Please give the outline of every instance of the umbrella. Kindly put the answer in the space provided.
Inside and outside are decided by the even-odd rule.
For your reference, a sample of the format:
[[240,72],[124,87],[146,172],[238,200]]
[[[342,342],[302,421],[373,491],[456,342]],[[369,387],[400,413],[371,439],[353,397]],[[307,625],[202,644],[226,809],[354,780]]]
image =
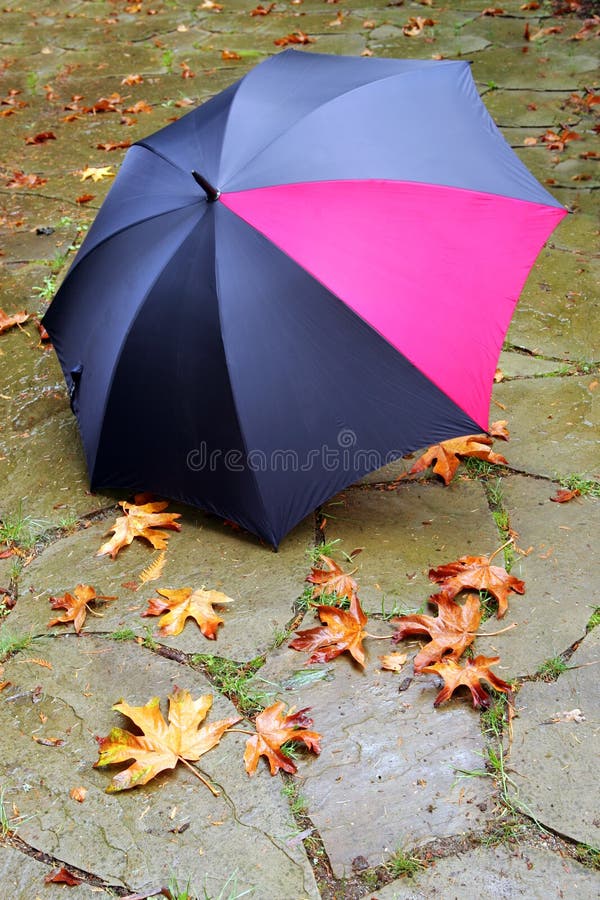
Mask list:
[[131,148],[102,207],[44,319],[61,364],[78,421],[92,486],[147,490],[197,506],[240,524],[274,545],[311,510],[356,479],[407,452],[441,440],[486,429],[494,370],[515,302],[540,248],[566,212],[517,158],[487,114],[466,62],[337,57],[287,50],[266,61],[211,100]]

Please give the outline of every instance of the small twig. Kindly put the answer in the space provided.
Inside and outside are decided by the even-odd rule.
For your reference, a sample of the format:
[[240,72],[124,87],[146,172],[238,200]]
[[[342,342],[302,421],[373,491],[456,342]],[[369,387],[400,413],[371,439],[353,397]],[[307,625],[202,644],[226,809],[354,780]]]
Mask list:
[[489,637],[499,635],[513,629],[515,627],[517,627],[518,623],[512,623],[504,628],[493,632],[468,632],[468,634],[476,636],[485,637]]
[[197,768],[192,765],[186,760],[182,756],[177,756],[178,760],[184,764],[211,792],[215,797],[220,796],[220,792],[213,787],[208,780],[204,778]]
[[226,733],[238,733],[247,735],[251,736],[255,736],[257,732],[245,730],[233,728],[229,728]]
[[96,617],[100,617],[100,618],[104,617],[104,614],[96,611],[91,608],[88,604],[86,604],[86,608],[88,612],[92,615]]
[[593,665],[600,663],[600,660],[594,660],[589,662],[577,665],[567,667],[568,670],[572,670],[581,668]]
[[514,543],[514,538],[511,538],[501,546],[495,550],[489,558],[488,562],[491,563],[495,556],[502,551],[509,545]]
[[392,634],[384,636],[376,635],[366,632],[364,632],[363,635],[374,640],[387,640],[391,639],[393,636]]

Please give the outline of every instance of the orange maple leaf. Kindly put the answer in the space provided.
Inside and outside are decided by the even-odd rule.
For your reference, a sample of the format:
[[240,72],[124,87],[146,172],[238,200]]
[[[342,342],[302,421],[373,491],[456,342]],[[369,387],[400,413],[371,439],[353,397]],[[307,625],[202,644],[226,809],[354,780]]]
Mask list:
[[305,715],[310,709],[305,708],[295,712],[291,709],[284,715],[285,703],[277,702],[266,709],[256,717],[255,725],[257,733],[247,741],[244,757],[246,770],[250,776],[255,772],[260,755],[264,755],[269,763],[271,776],[275,774],[281,769],[293,775],[298,769],[291,758],[282,752],[281,747],[287,742],[302,742],[311,751],[318,755],[321,749],[319,742],[322,735],[309,729],[313,724],[313,720]]
[[454,438],[429,447],[406,474],[411,475],[421,472],[433,465],[433,472],[441,477],[447,486],[452,480],[460,463],[460,459],[466,457],[475,457],[497,465],[509,463],[503,456],[492,451],[491,446],[493,442],[492,438],[482,434]]
[[307,576],[306,581],[314,585],[312,597],[327,595],[335,595],[339,598],[346,598],[350,600],[357,594],[358,588],[356,581],[352,578],[350,573],[346,573],[328,556],[321,554],[319,560],[323,565],[313,567],[311,573]]
[[480,683],[481,680],[486,681],[497,691],[508,693],[511,689],[510,685],[505,682],[490,671],[490,667],[498,662],[500,657],[486,657],[481,655],[471,659],[467,659],[463,668],[453,659],[437,662],[423,668],[423,673],[436,674],[444,680],[444,686],[434,700],[434,706],[438,706],[447,700],[459,686],[464,685],[470,689],[475,707],[489,707],[491,699]]
[[162,528],[180,531],[182,526],[174,520],[180,518],[180,513],[170,514],[161,512],[168,506],[168,501],[160,501],[147,503],[139,505],[120,500],[119,504],[124,511],[125,515],[117,518],[114,525],[106,533],[114,532],[113,537],[101,546],[96,556],[110,554],[113,559],[123,547],[129,545],[137,537],[144,538],[156,549],[164,550],[167,546],[168,535]]
[[206,638],[216,640],[218,626],[225,621],[213,611],[213,604],[225,604],[235,602],[223,593],[211,590],[183,588],[178,590],[156,589],[161,598],[150,598],[148,608],[141,616],[151,616],[162,615],[160,622],[160,634],[164,636],[181,634],[188,616],[194,618]]
[[333,606],[318,606],[316,610],[321,621],[324,625],[296,632],[297,636],[287,645],[293,649],[313,652],[308,663],[327,662],[346,651],[364,668],[365,656],[362,641],[365,636],[364,626],[368,620],[355,593],[351,598],[349,611]]
[[29,315],[25,311],[16,313],[12,315],[8,315],[0,308],[0,334],[1,334],[16,326],[19,326],[29,319]]
[[464,605],[460,605],[444,594],[439,594],[429,599],[438,606],[438,615],[434,617],[420,614],[402,616],[392,619],[392,624],[399,626],[392,636],[393,641],[397,642],[409,635],[420,634],[428,634],[432,640],[422,648],[414,660],[414,670],[418,673],[433,662],[445,659],[458,659],[464,651],[473,641],[481,619],[481,605],[478,597],[472,594],[466,597]]
[[194,701],[188,691],[176,689],[169,697],[168,726],[160,709],[158,697],[151,698],[144,706],[132,707],[123,699],[112,707],[127,717],[142,731],[142,735],[135,735],[121,728],[113,728],[106,738],[96,738],[99,745],[99,758],[93,766],[100,767],[134,759],[133,764],[113,777],[107,792],[114,792],[145,784],[162,771],[174,768],[180,760],[216,795],[217,791],[204,779],[196,768],[190,765],[190,761],[196,761],[218,743],[224,733],[242,718],[235,716],[205,725],[201,725],[212,705],[212,695],[203,695]]
[[110,601],[118,599],[114,596],[97,595],[95,589],[90,585],[78,584],[71,595],[68,591],[62,596],[49,598],[52,609],[66,609],[65,614],[50,621],[47,626],[48,628],[58,624],[65,624],[73,621],[75,631],[79,633],[84,624],[88,609],[88,604],[97,601]]
[[502,618],[508,610],[508,594],[512,591],[521,595],[525,593],[525,582],[509,574],[504,567],[491,565],[492,556],[465,556],[454,562],[431,569],[428,573],[430,580],[441,585],[442,594],[451,599],[464,589],[486,591],[494,597],[498,603],[497,617]]

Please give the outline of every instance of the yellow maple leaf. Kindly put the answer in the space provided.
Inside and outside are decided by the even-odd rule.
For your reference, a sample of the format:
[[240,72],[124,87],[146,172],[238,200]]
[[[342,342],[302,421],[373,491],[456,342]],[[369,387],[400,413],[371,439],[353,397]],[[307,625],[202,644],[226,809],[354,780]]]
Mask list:
[[217,627],[224,621],[213,611],[213,604],[225,604],[235,602],[223,593],[211,590],[183,588],[178,590],[158,589],[157,593],[162,597],[149,599],[149,608],[141,615],[146,616],[162,615],[160,622],[160,634],[164,636],[181,634],[188,616],[194,618],[200,627],[204,636],[210,639],[216,639]]
[[80,177],[81,182],[91,179],[95,182],[99,182],[106,178],[110,178],[115,177],[115,173],[112,170],[112,166],[96,167],[86,166],[86,168],[80,171],[81,179]]

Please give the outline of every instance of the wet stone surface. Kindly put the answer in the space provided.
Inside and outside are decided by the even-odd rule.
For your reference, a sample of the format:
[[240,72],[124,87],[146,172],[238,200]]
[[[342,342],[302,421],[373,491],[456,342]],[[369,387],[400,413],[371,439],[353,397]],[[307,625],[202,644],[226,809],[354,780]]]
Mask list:
[[[294,824],[281,791],[281,781],[262,771],[250,780],[242,765],[244,737],[238,734],[225,735],[221,744],[202,760],[202,772],[222,789],[217,799],[184,768],[158,776],[146,789],[107,795],[111,771],[91,768],[98,755],[94,735],[106,735],[113,726],[132,727],[110,708],[127,687],[127,700],[133,705],[143,705],[153,696],[165,697],[176,686],[189,689],[193,696],[214,692],[200,674],[157,656],[133,644],[117,645],[91,637],[43,638],[5,664],[5,677],[12,683],[0,699],[0,717],[4,748],[0,768],[6,804],[16,803],[21,817],[19,836],[30,845],[114,883],[139,890],[147,886],[164,884],[185,858],[187,875],[200,891],[202,885],[217,893],[232,873],[232,858],[235,862],[239,889],[260,888],[266,896],[317,897],[312,874],[302,847],[285,842],[294,834]],[[231,703],[217,695],[208,721],[236,715]],[[69,797],[71,787],[87,787],[86,800],[80,804]],[[45,746],[31,737],[65,740],[63,746]],[[53,668],[32,661],[32,654]]]
[[499,670],[505,678],[533,674],[547,660],[565,651],[583,636],[596,604],[590,584],[590,562],[596,555],[594,534],[600,526],[600,502],[587,498],[565,504],[553,503],[549,498],[555,493],[555,485],[545,481],[513,476],[502,480],[503,504],[509,515],[511,527],[518,532],[517,545],[525,551],[532,550],[525,556],[517,554],[510,573],[525,581],[526,591],[523,596],[510,594],[509,610],[501,624],[519,623],[514,630],[494,638],[477,638],[477,651],[488,655],[501,655],[502,661]]
[[[130,589],[157,554],[139,540],[113,560],[94,558],[122,496],[89,494],[84,458],[55,354],[40,347],[34,323],[0,336],[0,521],[27,520],[39,542],[22,557],[0,558],[0,587],[19,586],[18,603],[0,628],[0,637],[36,635],[29,648],[0,663],[0,750],[0,778],[4,807],[30,854],[0,839],[0,884],[15,899],[104,896],[110,885],[156,892],[173,876],[210,900],[250,890],[257,900],[478,898],[484,890],[502,898],[598,897],[600,874],[568,857],[575,842],[599,847],[596,763],[598,631],[585,632],[597,602],[599,500],[589,497],[561,506],[549,501],[560,477],[575,473],[598,481],[598,354],[597,159],[597,40],[578,14],[553,16],[550,3],[528,10],[520,0],[502,2],[503,14],[484,14],[481,0],[429,6],[373,0],[369,4],[278,3],[264,15],[251,16],[249,1],[136,3],[21,0],[0,10],[3,52],[0,67],[3,167],[0,171],[0,308],[42,316],[113,181],[81,181],[86,166],[119,168],[126,150],[104,151],[98,144],[138,140],[222,90],[281,47],[274,42],[299,30],[312,40],[298,50],[384,57],[468,59],[484,102],[519,157],[569,211],[531,270],[498,363],[505,379],[494,387],[490,421],[507,418],[511,443],[495,443],[514,471],[472,481],[463,465],[449,488],[434,477],[381,490],[413,465],[416,455],[373,473],[325,506],[323,538],[340,541],[333,556],[364,547],[353,563],[372,633],[390,634],[386,616],[419,609],[434,590],[427,569],[466,554],[491,553],[502,541],[489,501],[495,496],[518,536],[512,572],[526,581],[526,595],[512,597],[504,624],[519,623],[508,633],[474,642],[476,652],[502,656],[496,671],[505,678],[530,678],[546,662],[581,642],[556,682],[526,681],[520,686],[509,772],[529,813],[566,840],[506,847],[482,845],[505,820],[492,778],[458,778],[456,768],[480,769],[485,752],[479,717],[464,694],[435,711],[436,678],[411,673],[417,643],[404,642],[410,658],[400,676],[379,670],[377,656],[389,644],[367,640],[368,666],[364,674],[344,657],[319,667],[285,646],[317,535],[311,516],[283,542],[278,554],[200,512],[181,507],[183,530],[170,539],[163,576],[136,591]],[[215,693],[214,719],[233,708],[185,658],[200,652],[243,663],[265,657],[250,687],[266,702],[276,696],[311,711],[324,744],[320,757],[299,754],[296,786],[309,818],[292,814],[288,783],[268,775],[263,759],[253,780],[242,770],[243,735],[228,734],[202,765],[223,790],[216,800],[183,767],[125,795],[106,795],[111,773],[91,767],[98,754],[94,736],[126,722],[109,708],[121,696],[141,704],[178,686]],[[157,620],[139,616],[157,587],[204,586],[232,596],[216,641],[205,640],[192,620],[177,638],[157,638],[181,663],[163,658],[141,644],[156,639]],[[67,626],[48,630],[49,598],[80,582],[119,598],[89,614],[81,638]],[[411,855],[430,848],[433,866],[367,894],[376,872],[360,868],[386,863],[398,849]],[[69,888],[42,883],[50,865],[33,858],[36,848],[89,874],[90,883]],[[64,108],[119,94],[116,111],[93,114]],[[9,187],[15,171],[47,180],[38,187]],[[556,149],[543,135],[565,129],[577,135]],[[577,707],[586,721],[541,724]],[[479,848],[455,854],[452,839],[465,835]],[[89,789],[83,805],[69,799],[69,789],[80,784]],[[57,139],[27,146],[24,139],[51,130]],[[406,32],[418,16],[435,20],[411,37]],[[36,743],[31,735],[64,739],[62,747]],[[324,401],[335,405],[335,385],[324,385]],[[137,72],[141,83],[122,83]]]
[[[597,767],[597,749],[600,736],[600,699],[598,693],[598,666],[600,659],[600,635],[597,629],[586,636],[568,662],[568,668],[554,682],[548,683],[541,681],[524,684],[517,697],[517,717],[514,724],[514,739],[510,760],[511,776],[518,791],[517,801],[547,827],[580,843],[600,847],[600,791],[598,780],[589,776]],[[579,709],[585,720],[580,722],[569,720],[564,714]]]
[[546,900],[550,897],[576,897],[582,900],[596,900],[600,887],[600,875],[587,869],[575,860],[562,858],[547,850],[524,846],[514,850],[500,846],[493,848],[479,848],[473,851],[437,861],[435,866],[411,879],[400,879],[364,896],[364,900],[426,900],[433,897],[442,900],[480,900],[484,883],[487,896],[511,900]]
[[[302,768],[298,783],[311,819],[322,838],[335,876],[350,875],[358,849],[372,867],[379,865],[399,848],[425,845],[436,838],[456,836],[482,829],[493,814],[492,793],[486,779],[459,779],[456,770],[479,768],[483,746],[478,714],[461,701],[451,703],[437,710],[432,707],[437,680],[430,676],[411,677],[412,666],[408,662],[402,674],[380,671],[376,654],[388,652],[389,643],[366,641],[370,656],[365,673],[342,657],[329,666],[306,667],[307,654],[288,649],[275,652],[259,673],[257,683],[299,709],[310,704],[315,729],[325,731],[321,755]],[[307,615],[301,627],[313,627],[313,615]],[[390,633],[390,629],[378,623],[377,634]]]

